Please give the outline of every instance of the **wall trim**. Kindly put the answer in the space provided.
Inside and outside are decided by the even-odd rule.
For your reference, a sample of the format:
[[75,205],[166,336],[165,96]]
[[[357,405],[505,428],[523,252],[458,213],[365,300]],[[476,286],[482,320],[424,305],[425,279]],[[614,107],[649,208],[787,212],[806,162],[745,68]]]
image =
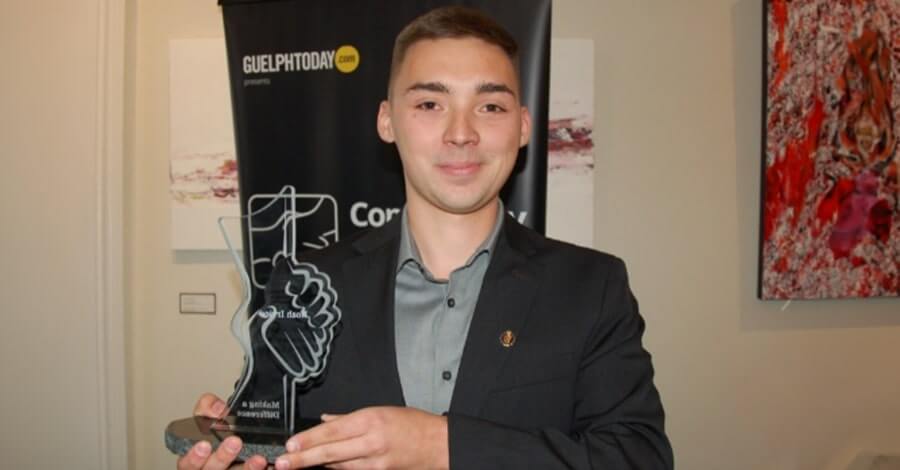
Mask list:
[[123,212],[124,104],[125,0],[98,0],[97,5],[97,113],[95,147],[97,244],[95,248],[96,258],[97,339],[98,415],[97,420],[100,470],[127,469],[127,419],[124,340],[123,239],[124,216]]

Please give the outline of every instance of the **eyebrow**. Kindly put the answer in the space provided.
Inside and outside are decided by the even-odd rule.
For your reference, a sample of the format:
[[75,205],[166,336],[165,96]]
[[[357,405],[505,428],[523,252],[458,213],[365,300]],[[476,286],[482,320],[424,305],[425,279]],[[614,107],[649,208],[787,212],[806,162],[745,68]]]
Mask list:
[[[426,91],[449,94],[451,89],[441,82],[416,82],[406,89],[406,93],[417,91]],[[501,93],[507,93],[514,97],[516,96],[515,92],[508,86],[502,83],[488,82],[483,82],[476,86],[476,94]]]
[[415,91],[428,91],[440,93],[445,93],[449,94],[450,92],[449,88],[442,83],[438,82],[417,82],[407,88],[406,93],[409,93]]
[[502,83],[492,83],[488,82],[486,83],[482,83],[477,86],[476,92],[480,94],[487,93],[508,93],[514,97],[516,96],[512,89],[506,85]]

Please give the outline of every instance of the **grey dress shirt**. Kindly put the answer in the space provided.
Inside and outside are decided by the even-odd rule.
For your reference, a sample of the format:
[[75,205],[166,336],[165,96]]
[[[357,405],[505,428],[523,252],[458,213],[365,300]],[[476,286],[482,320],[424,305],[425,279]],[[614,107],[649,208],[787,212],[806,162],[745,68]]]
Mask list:
[[395,290],[395,341],[398,371],[406,405],[437,414],[445,413],[449,407],[467,334],[483,281],[503,218],[504,208],[501,201],[492,232],[470,257],[465,265],[453,271],[447,280],[437,280],[425,267],[409,230],[406,208],[402,212],[400,246],[398,256]]

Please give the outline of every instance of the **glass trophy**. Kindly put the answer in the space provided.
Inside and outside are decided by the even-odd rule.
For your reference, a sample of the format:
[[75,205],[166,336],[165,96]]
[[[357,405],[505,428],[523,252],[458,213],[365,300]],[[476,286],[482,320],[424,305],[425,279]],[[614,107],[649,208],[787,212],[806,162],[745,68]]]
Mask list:
[[[297,223],[322,208],[323,200],[311,201],[316,195],[297,195],[292,187],[287,186],[277,194],[255,195],[248,202],[248,210],[245,216],[219,218],[219,227],[240,277],[243,293],[242,301],[232,316],[231,331],[243,350],[244,358],[242,370],[222,417],[194,417],[173,421],[166,429],[166,445],[172,452],[184,455],[197,441],[206,440],[215,447],[228,436],[237,435],[245,442],[238,460],[245,460],[256,453],[272,461],[285,452],[283,445],[289,436],[315,425],[320,421],[302,418],[297,404],[299,395],[323,378],[332,342],[340,324],[341,312],[337,304],[337,295],[328,276],[311,263],[297,261]],[[240,233],[240,223],[246,223],[248,235],[261,234],[269,238],[280,238],[280,246],[271,255],[254,257],[251,248],[251,275],[233,244],[234,233]],[[249,314],[253,289],[263,287],[265,294],[262,306]],[[298,211],[298,202],[305,207],[310,206],[312,210]],[[318,240],[328,244],[328,236],[318,236]],[[254,246],[252,237],[248,246]]]

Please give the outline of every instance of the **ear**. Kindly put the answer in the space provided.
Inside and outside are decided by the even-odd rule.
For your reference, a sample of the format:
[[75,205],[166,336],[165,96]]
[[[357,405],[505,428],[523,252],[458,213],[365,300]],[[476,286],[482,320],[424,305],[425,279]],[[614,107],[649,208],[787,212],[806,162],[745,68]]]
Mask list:
[[531,118],[530,113],[527,108],[527,107],[522,106],[521,111],[520,147],[523,147],[529,142],[531,133]]
[[380,103],[377,119],[377,130],[380,137],[385,143],[393,143],[395,139],[394,133],[391,120],[390,109],[390,102],[386,100]]

